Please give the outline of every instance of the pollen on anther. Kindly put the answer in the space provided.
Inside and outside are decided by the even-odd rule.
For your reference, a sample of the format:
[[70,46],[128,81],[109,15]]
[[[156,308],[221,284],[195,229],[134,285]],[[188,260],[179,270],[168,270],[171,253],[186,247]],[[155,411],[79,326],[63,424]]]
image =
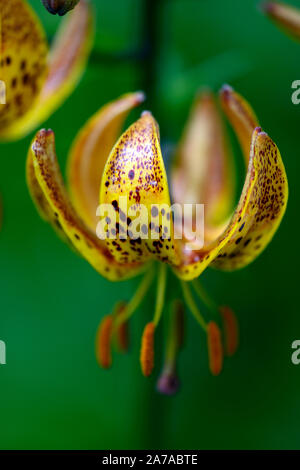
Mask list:
[[96,354],[97,360],[101,367],[106,369],[110,368],[112,362],[111,351],[111,339],[112,333],[113,319],[112,315],[106,315],[102,320],[99,326],[96,339]]
[[236,351],[238,347],[239,339],[239,331],[237,319],[235,315],[229,307],[225,306],[220,308],[220,312],[222,317],[224,333],[225,341],[225,354],[228,356],[233,356]]
[[152,321],[145,326],[142,338],[140,357],[141,368],[144,376],[150,376],[154,367],[154,341],[155,325]]
[[221,337],[221,332],[219,326],[215,322],[211,321],[207,326],[207,340],[208,344],[209,364],[211,372],[215,376],[219,375],[222,369],[223,363],[223,349]]

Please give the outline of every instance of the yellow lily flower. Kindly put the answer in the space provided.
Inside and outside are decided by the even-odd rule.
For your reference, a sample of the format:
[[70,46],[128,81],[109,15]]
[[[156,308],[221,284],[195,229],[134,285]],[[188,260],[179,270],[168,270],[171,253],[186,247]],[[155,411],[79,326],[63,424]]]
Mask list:
[[[69,197],[57,162],[53,130],[43,130],[38,132],[30,148],[27,161],[27,180],[31,195],[40,213],[102,276],[112,281],[127,279],[142,272],[144,276],[133,298],[126,304],[118,304],[112,314],[102,318],[97,335],[96,350],[98,360],[103,367],[111,366],[111,345],[113,337],[118,336],[121,349],[126,349],[127,322],[141,303],[157,274],[157,296],[153,320],[146,325],[142,338],[140,361],[143,374],[149,376],[154,368],[154,337],[163,310],[167,279],[167,264],[179,280],[184,301],[206,334],[211,372],[217,376],[222,368],[224,354],[231,355],[236,351],[238,340],[238,326],[233,312],[227,307],[220,308],[210,299],[196,278],[209,266],[227,271],[242,268],[254,260],[270,242],[285,212],[288,195],[287,178],[280,154],[274,142],[259,126],[256,117],[249,104],[228,85],[219,92],[222,106],[239,139],[247,168],[246,180],[237,206],[233,211],[233,181],[232,164],[221,119],[214,99],[210,93],[204,93],[197,97],[179,146],[171,176],[171,187],[173,199],[181,208],[184,204],[202,202],[205,208],[205,234],[201,247],[198,238],[175,238],[176,224],[171,212],[168,182],[161,151],[158,125],[150,112],[144,112],[138,120],[127,129],[115,144],[120,129],[130,110],[141,103],[145,97],[140,93],[128,94],[105,106],[86,124],[77,137],[70,153],[68,163]],[[157,387],[162,393],[171,394],[177,390],[176,359],[182,344],[183,303],[175,299],[171,307],[165,364]],[[96,215],[100,189],[100,204],[113,209],[115,223],[108,217],[104,218],[105,233],[113,237],[99,238],[99,219]],[[198,309],[191,286],[210,311],[219,315],[216,320],[207,321]],[[132,237],[134,208],[138,213],[138,237]],[[123,199],[131,206],[127,214],[123,212]],[[223,324],[224,346],[219,323]],[[160,261],[157,269],[154,260]]]
[[300,11],[299,9],[280,2],[274,1],[267,1],[262,4],[262,9],[265,14],[281,29],[294,39],[298,41],[300,40]]
[[45,120],[58,108],[61,103],[73,90],[83,70],[91,44],[92,14],[87,0],[82,0],[78,6],[63,23],[50,51],[47,44],[46,35],[37,17],[25,0],[0,0],[0,49],[1,53],[0,72],[0,79],[2,94],[7,96],[1,96],[0,113],[0,140],[14,140],[23,137]]

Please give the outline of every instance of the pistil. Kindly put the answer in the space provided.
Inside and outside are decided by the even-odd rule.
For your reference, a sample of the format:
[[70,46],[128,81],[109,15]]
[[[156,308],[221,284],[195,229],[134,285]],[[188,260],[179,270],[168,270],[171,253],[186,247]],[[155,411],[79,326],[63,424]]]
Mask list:
[[183,341],[184,308],[182,302],[179,300],[174,300],[171,305],[169,319],[169,328],[166,346],[165,361],[163,369],[157,383],[157,390],[161,393],[167,395],[172,395],[177,392],[179,385],[179,381],[176,370],[177,368],[177,361],[179,350],[181,349]]

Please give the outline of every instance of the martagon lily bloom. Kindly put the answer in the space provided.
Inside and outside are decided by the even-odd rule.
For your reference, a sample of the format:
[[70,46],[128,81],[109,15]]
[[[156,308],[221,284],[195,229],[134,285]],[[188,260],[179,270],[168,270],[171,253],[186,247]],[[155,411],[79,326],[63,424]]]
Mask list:
[[300,9],[281,2],[273,1],[267,1],[262,4],[262,9],[273,22],[281,29],[294,39],[298,41],[300,40]]
[[92,12],[87,0],[82,0],[74,11],[64,20],[49,53],[46,35],[36,15],[25,0],[0,0],[0,79],[1,83],[0,108],[0,140],[13,140],[21,138],[37,127],[52,114],[73,90],[80,77],[85,65],[91,45],[92,31]]
[[[176,371],[178,353],[182,345],[184,303],[188,308],[206,334],[211,374],[217,375],[221,372],[224,355],[232,355],[238,346],[238,327],[235,315],[229,307],[220,307],[209,297],[197,279],[208,266],[227,271],[242,268],[254,260],[270,242],[285,212],[288,194],[287,178],[280,154],[274,142],[259,126],[256,117],[249,104],[228,85],[219,92],[222,106],[239,139],[247,168],[245,182],[237,207],[233,210],[233,181],[232,164],[220,115],[213,97],[210,93],[202,93],[196,99],[178,149],[171,175],[172,199],[179,204],[204,203],[205,211],[204,246],[194,247],[184,238],[174,238],[175,227],[169,212],[170,202],[168,183],[161,151],[158,125],[150,112],[146,112],[115,142],[129,111],[144,100],[141,93],[128,94],[105,106],[85,125],[76,139],[69,156],[68,173],[70,196],[65,188],[55,153],[54,133],[50,129],[38,132],[30,148],[27,163],[27,179],[31,195],[42,217],[47,221],[103,276],[114,282],[144,273],[134,297],[126,303],[118,303],[111,314],[101,320],[96,339],[96,353],[99,363],[106,368],[112,364],[111,345],[116,338],[120,350],[128,350],[128,320],[138,308],[156,277],[157,283],[157,295],[153,319],[146,324],[142,337],[140,359],[143,375],[150,376],[154,366],[154,338],[164,307],[168,265],[180,282],[182,295],[178,296],[178,290],[168,293],[168,298],[174,297],[170,304],[170,323],[163,370],[158,382],[158,391],[167,394],[175,393],[178,386]],[[116,224],[109,217],[105,219],[107,233],[114,234],[115,238],[100,239],[96,234],[97,220],[96,213],[100,193],[100,204],[112,206],[116,215]],[[140,236],[134,239],[130,234],[133,220],[121,210],[121,197],[142,213],[139,223]],[[195,296],[200,296],[205,305],[206,315],[215,315],[208,320],[200,313]],[[169,222],[170,230],[166,238],[162,235]],[[149,230],[159,236],[151,238]],[[141,211],[142,204],[146,212]]]

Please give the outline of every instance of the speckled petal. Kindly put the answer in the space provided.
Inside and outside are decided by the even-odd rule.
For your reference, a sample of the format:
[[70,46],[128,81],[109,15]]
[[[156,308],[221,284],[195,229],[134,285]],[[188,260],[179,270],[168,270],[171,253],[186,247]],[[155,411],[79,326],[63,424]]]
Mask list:
[[44,32],[38,19],[31,8],[25,0],[0,0],[0,21],[1,25],[0,29],[1,33],[0,44],[0,80],[4,82],[6,89],[6,104],[0,104],[0,136],[1,138],[7,128],[12,125],[23,116],[35,102],[45,81],[47,72],[47,61],[48,47]]
[[[108,223],[108,233],[116,233],[116,240],[106,239],[107,245],[112,255],[121,263],[136,262],[144,261],[152,257],[176,265],[178,261],[173,241],[173,226],[170,214],[170,202],[167,178],[160,148],[159,133],[157,124],[150,112],[144,112],[141,118],[128,129],[121,137],[112,151],[106,164],[101,184],[100,202],[114,207],[116,214],[116,223],[112,224]],[[133,234],[133,225],[139,220],[135,231]],[[166,207],[157,207],[162,204]]]
[[252,135],[255,128],[259,126],[258,120],[253,110],[248,102],[240,95],[229,86],[225,85],[221,90],[220,95],[222,106],[238,137],[243,153],[246,165],[248,165]]
[[[11,125],[3,130],[0,134],[0,138],[7,140],[11,140],[19,138],[27,134],[48,118],[73,91],[84,69],[90,49],[92,36],[92,11],[88,1],[81,0],[77,8],[64,19],[51,50],[49,58],[49,70],[46,79],[37,100],[32,105],[26,114]],[[42,47],[36,38],[34,47],[38,50]],[[28,51],[26,60],[32,62],[32,55]],[[18,62],[23,61],[23,53]],[[19,73],[21,82],[23,75]],[[34,61],[38,64],[41,59]],[[13,2],[18,2],[21,0],[13,0]]]
[[27,183],[31,197],[41,218],[47,222],[51,224],[57,233],[68,244],[69,240],[62,228],[54,212],[48,202],[39,184],[35,174],[32,157],[31,156],[31,149],[30,149],[27,160],[26,165],[26,177]]
[[222,121],[212,95],[207,92],[203,92],[196,99],[179,146],[171,179],[172,195],[175,202],[183,204],[195,204],[200,203],[205,204],[205,213],[206,229],[210,226],[215,226],[225,221],[230,215],[233,209],[234,187],[233,163],[226,140]]
[[81,217],[91,229],[95,230],[97,222],[96,212],[99,202],[99,193],[101,178],[107,158],[115,143],[120,135],[122,126],[131,109],[140,104],[144,99],[143,93],[129,93],[101,108],[99,112],[88,121],[78,135],[73,146],[68,159],[68,180],[72,201],[76,209]]
[[49,216],[49,209],[44,204],[44,199],[37,198],[43,202],[39,206],[48,219],[53,217],[56,217],[65,234],[80,254],[102,275],[110,280],[119,280],[131,277],[137,274],[141,269],[141,265],[136,264],[122,265],[118,264],[112,257],[102,241],[98,239],[95,233],[90,230],[78,216],[71,204],[62,179],[55,152],[55,148],[54,133],[51,131],[41,130],[37,135],[33,142],[28,158],[32,160],[36,179],[54,215]]
[[268,244],[275,233],[285,212],[288,195],[287,179],[284,167],[278,148],[266,133],[262,132],[260,128],[256,128],[253,134],[248,170],[242,194],[236,210],[226,230],[215,242],[201,251],[185,253],[184,261],[181,267],[175,269],[178,276],[186,280],[192,279],[200,275],[203,270],[210,264],[217,268],[225,270],[231,270],[244,267],[256,258]]
[[298,41],[300,40],[300,9],[288,5],[280,2],[270,1],[266,1],[261,5],[263,10],[274,23],[290,36]]

